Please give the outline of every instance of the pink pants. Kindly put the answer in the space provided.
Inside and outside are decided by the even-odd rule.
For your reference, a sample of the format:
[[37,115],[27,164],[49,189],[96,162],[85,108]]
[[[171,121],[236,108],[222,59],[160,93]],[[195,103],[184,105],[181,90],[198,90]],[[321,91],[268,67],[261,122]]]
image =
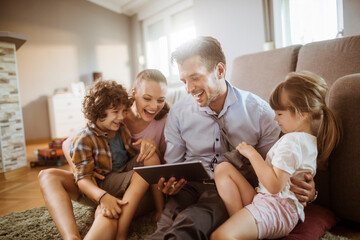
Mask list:
[[289,234],[296,225],[299,219],[296,207],[292,200],[288,199],[284,199],[277,196],[270,195],[268,194],[258,193],[254,198],[252,203],[245,207],[252,213],[258,227],[258,238],[261,239],[267,238],[272,239],[283,237]]

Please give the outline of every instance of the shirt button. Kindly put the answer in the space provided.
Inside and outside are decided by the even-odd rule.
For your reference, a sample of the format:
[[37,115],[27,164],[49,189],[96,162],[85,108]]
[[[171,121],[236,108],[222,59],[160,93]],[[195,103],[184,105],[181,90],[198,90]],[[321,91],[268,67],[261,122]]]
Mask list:
[[219,141],[218,137],[217,139],[216,137],[216,141]]
[[219,154],[216,154],[216,157],[219,157]]

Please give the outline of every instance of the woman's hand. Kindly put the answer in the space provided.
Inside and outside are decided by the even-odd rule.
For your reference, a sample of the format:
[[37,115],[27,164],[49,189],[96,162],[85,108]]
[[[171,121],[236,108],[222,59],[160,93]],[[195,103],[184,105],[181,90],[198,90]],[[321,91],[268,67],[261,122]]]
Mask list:
[[174,195],[178,193],[181,189],[187,182],[185,179],[181,179],[180,181],[175,181],[177,180],[173,177],[172,177],[167,181],[169,182],[165,182],[165,177],[164,179],[163,177],[159,179],[158,185],[158,189],[162,192],[167,195]]
[[142,144],[141,145],[140,152],[136,161],[139,162],[141,162],[147,160],[155,153],[157,149],[157,145],[155,141],[151,139],[140,139],[133,143],[131,143],[135,146]]
[[292,185],[291,185],[290,189],[295,195],[299,201],[304,207],[306,206],[308,202],[316,200],[315,199],[314,200],[316,193],[315,187],[315,183],[313,179],[313,177],[310,173],[306,173],[304,176],[304,180],[298,180],[294,178],[291,178]]
[[121,208],[122,206],[127,204],[129,202],[124,202],[121,200],[109,194],[105,194],[100,201],[100,206],[102,215],[106,217],[114,219],[118,219],[122,211]]

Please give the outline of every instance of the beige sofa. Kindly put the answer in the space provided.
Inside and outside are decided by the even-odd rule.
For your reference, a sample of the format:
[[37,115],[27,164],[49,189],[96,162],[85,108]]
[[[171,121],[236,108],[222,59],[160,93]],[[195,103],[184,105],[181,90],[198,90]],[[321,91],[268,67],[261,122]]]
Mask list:
[[328,83],[330,89],[327,101],[330,108],[334,110],[341,120],[343,128],[343,138],[340,145],[329,158],[329,168],[325,171],[318,171],[315,180],[319,195],[316,203],[332,210],[338,218],[360,223],[360,105],[360,35],[338,39],[316,42],[303,45],[296,45],[284,48],[263,52],[241,56],[235,59],[233,65],[233,71],[230,78],[231,83],[237,87],[255,93],[267,101],[272,90],[276,84],[283,80],[288,72],[306,70],[311,71],[323,77]]

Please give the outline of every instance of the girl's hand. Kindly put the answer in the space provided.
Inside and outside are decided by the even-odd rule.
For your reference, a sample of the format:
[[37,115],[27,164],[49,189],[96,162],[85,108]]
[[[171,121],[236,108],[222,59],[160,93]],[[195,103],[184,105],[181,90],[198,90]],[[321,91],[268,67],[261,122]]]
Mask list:
[[121,200],[109,194],[105,194],[107,195],[104,195],[100,202],[100,206],[101,210],[103,216],[114,219],[118,219],[120,215],[122,210],[121,209],[122,206],[127,204],[129,202],[124,202]]
[[239,144],[236,148],[239,152],[240,153],[244,156],[249,159],[255,154],[257,154],[257,151],[252,147],[254,146],[249,145],[245,142],[243,142]]
[[147,160],[156,152],[157,146],[156,142],[154,140],[150,139],[140,139],[133,143],[131,143],[135,146],[142,144],[141,145],[140,152],[136,161],[139,162],[141,162]]

